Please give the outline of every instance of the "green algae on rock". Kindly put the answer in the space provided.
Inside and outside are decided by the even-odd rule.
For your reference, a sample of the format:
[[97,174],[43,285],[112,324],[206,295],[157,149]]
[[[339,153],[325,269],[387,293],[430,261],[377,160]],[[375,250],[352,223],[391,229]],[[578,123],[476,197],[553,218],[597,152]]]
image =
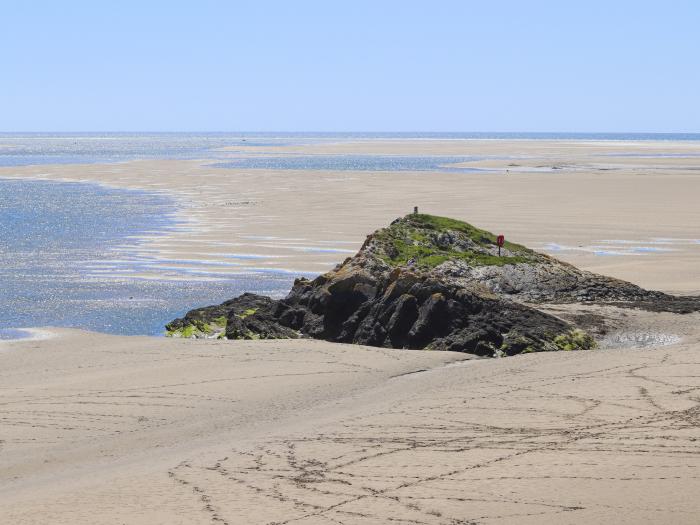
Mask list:
[[166,328],[165,336],[176,338],[225,338],[225,334],[228,320],[226,315],[211,319],[208,323],[201,319],[191,319],[188,323],[176,328],[170,324]]
[[224,302],[220,305],[210,306],[196,309],[189,312],[182,318],[174,320],[166,325],[166,336],[178,338],[201,338],[205,339],[226,338],[231,315],[242,319],[253,314],[262,306],[268,305],[273,300],[269,298],[247,293],[234,300]]

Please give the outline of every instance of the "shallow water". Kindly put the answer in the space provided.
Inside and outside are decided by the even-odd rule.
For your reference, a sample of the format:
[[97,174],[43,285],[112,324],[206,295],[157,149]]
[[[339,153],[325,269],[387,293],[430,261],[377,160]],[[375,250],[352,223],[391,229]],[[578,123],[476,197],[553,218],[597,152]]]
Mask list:
[[173,133],[146,134],[132,133],[110,133],[52,134],[32,133],[18,134],[0,133],[0,166],[14,166],[52,164],[75,164],[116,162],[140,159],[182,159],[207,157],[214,158],[223,154],[217,150],[224,147],[247,146],[277,146],[296,143],[291,137],[286,138],[273,136],[256,138],[248,137],[244,134],[227,134],[209,133],[195,134]]
[[0,328],[0,340],[6,340],[25,339],[31,337],[32,333],[30,331],[26,330],[10,328],[4,329]]
[[673,345],[681,342],[682,338],[675,334],[671,334],[652,332],[623,332],[610,334],[603,339],[600,343],[601,348],[609,349],[628,348],[642,348]]
[[[0,166],[110,162],[156,158],[215,158],[227,159],[231,152],[220,151],[226,146],[236,152],[236,146],[275,146],[363,139],[435,139],[492,139],[573,140],[696,141],[700,140],[700,134],[606,133],[449,132],[379,133],[350,132],[346,133],[320,132],[264,132],[200,133],[4,133],[0,133]],[[388,169],[404,169],[405,162],[421,164],[421,160],[395,160],[386,160],[356,159],[352,161],[359,166],[373,163]],[[307,158],[307,162],[332,163],[332,160],[315,160]],[[336,160],[342,165],[347,164],[347,159]]]
[[236,158],[212,165],[216,167],[231,168],[292,170],[362,171],[434,171],[471,172],[486,171],[473,168],[454,167],[453,164],[476,160],[476,157],[430,156],[372,155],[293,155],[277,156],[268,155],[264,156],[252,156]]
[[[76,327],[118,334],[161,334],[164,323],[196,306],[220,302],[248,290],[279,296],[288,290],[295,275],[281,272],[252,273],[232,276],[223,274],[210,281],[182,280],[178,281],[133,279],[112,272],[98,273],[102,262],[109,269],[115,257],[114,247],[137,246],[139,241],[130,238],[147,231],[153,236],[154,230],[165,234],[169,229],[178,227],[175,203],[166,196],[136,191],[111,189],[92,184],[0,179],[0,283],[0,328],[6,337],[22,335],[9,330],[25,327],[48,326]],[[126,256],[121,267],[132,265],[135,271],[144,262]]]

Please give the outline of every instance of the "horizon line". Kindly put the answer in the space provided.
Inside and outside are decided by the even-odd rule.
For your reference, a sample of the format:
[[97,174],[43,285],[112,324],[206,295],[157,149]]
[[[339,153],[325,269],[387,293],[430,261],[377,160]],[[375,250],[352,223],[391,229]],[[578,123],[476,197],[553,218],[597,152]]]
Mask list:
[[189,133],[224,134],[269,134],[273,133],[292,134],[393,134],[397,135],[406,134],[483,134],[506,135],[510,134],[551,135],[555,134],[566,135],[663,135],[700,135],[700,131],[531,131],[527,130],[511,131],[463,131],[445,130],[435,131],[417,130],[407,131],[385,130],[380,131],[360,130],[240,130],[159,130],[152,129],[146,130],[110,130],[101,129],[97,130],[0,130],[0,134],[35,134],[48,133],[55,134],[78,133],[150,133],[173,134]]

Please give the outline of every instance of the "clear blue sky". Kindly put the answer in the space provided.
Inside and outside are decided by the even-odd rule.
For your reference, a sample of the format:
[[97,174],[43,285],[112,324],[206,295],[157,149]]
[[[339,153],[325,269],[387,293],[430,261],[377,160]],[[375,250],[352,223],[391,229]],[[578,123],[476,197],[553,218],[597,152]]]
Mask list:
[[700,1],[461,1],[301,0],[279,1],[76,1],[0,0],[0,131],[94,131],[98,130],[203,131],[588,131],[700,132]]

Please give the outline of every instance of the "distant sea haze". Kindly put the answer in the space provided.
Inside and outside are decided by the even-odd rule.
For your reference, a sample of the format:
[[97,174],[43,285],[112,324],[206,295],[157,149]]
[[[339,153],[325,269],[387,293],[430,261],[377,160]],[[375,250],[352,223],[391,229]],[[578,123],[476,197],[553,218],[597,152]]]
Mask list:
[[[659,140],[676,141],[700,141],[700,132],[686,133],[596,132],[419,132],[368,132],[356,131],[352,132],[280,131],[261,132],[253,131],[223,132],[214,131],[204,132],[119,132],[102,131],[98,132],[0,132],[0,138],[49,138],[64,139],[73,137],[98,139],[103,138],[119,138],[124,139],[129,137],[140,138],[152,137],[156,140],[167,137],[171,141],[175,138],[198,138],[204,141],[209,141],[213,144],[246,139],[289,139],[310,138],[349,139],[366,138],[393,139],[410,138],[423,139],[427,138],[444,139],[526,139],[559,140],[610,140],[655,141]],[[179,144],[173,144],[174,149],[178,148]]]
[[[277,132],[204,132],[197,133],[179,132],[166,133],[118,132],[57,133],[40,132],[32,133],[19,133],[1,132],[0,137],[0,167],[29,165],[103,163],[143,159],[187,159],[204,158],[232,162],[221,167],[269,167],[285,169],[287,163],[291,169],[299,169],[299,161],[289,160],[281,165],[271,159],[239,159],[231,161],[230,154],[238,146],[252,146],[267,147],[312,144],[332,140],[355,139],[385,139],[389,140],[418,139],[584,140],[607,141],[700,141],[700,133],[651,133],[505,132]],[[434,169],[437,165],[422,157],[404,161],[398,160],[403,156],[395,155],[388,162],[360,157],[344,168],[341,162],[330,160],[318,163],[320,169]],[[441,164],[469,159],[441,159]]]

